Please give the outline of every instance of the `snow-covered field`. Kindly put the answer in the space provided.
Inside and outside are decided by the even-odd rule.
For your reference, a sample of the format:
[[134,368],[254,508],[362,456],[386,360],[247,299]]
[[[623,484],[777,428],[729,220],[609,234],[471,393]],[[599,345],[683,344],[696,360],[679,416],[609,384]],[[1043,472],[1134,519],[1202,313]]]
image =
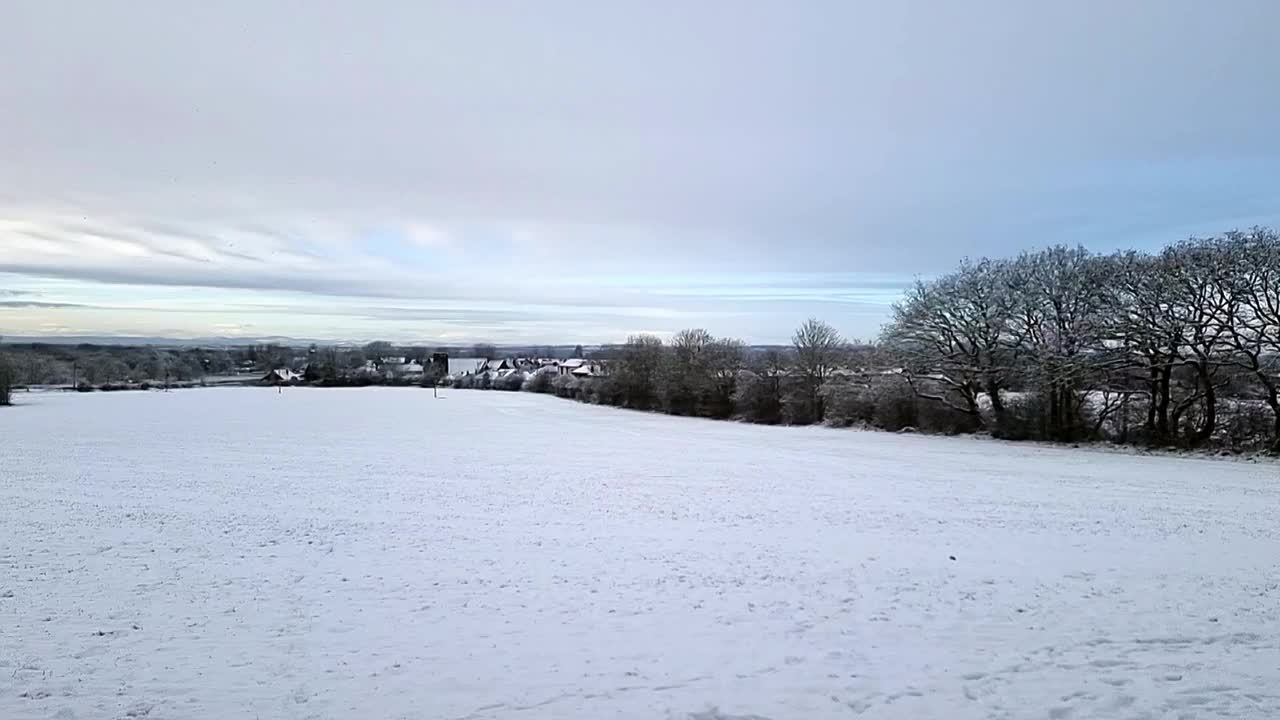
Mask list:
[[21,406],[0,411],[0,718],[773,718],[1280,718],[1280,469],[1277,465],[1137,456],[962,439],[739,425],[626,412],[519,393],[457,391],[440,400],[418,389],[327,390],[247,388],[154,393],[18,395]]

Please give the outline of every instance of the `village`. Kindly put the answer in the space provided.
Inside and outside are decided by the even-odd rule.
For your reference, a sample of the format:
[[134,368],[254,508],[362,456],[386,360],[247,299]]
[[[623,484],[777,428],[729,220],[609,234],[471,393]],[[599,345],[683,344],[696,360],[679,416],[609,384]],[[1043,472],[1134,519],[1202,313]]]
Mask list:
[[536,376],[590,378],[605,375],[605,363],[599,360],[582,358],[520,357],[482,358],[474,357],[454,358],[443,352],[436,352],[426,357],[391,355],[366,360],[363,364],[352,368],[344,368],[305,357],[294,358],[293,362],[270,370],[258,380],[263,385],[337,384],[368,385],[374,384],[415,385],[492,384],[501,381],[511,384],[521,383]]

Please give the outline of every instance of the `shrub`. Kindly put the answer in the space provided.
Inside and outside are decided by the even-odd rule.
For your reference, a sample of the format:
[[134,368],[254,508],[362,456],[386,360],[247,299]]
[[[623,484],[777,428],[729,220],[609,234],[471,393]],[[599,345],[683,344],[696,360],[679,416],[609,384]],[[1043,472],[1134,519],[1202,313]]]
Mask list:
[[1048,405],[1041,393],[1033,393],[1020,394],[1018,395],[1008,394],[1004,395],[1004,411],[996,421],[992,429],[992,435],[1001,439],[1014,440],[1040,440],[1045,438],[1045,419],[1047,415]]
[[605,377],[583,378],[578,381],[578,396],[581,401],[599,405],[605,405],[618,406],[622,405],[623,399],[619,386],[611,378]]
[[1274,424],[1274,416],[1269,407],[1260,402],[1245,400],[1238,400],[1220,405],[1218,422],[1217,439],[1228,448],[1239,451],[1261,449],[1269,446]]
[[570,375],[559,375],[552,382],[553,390],[558,397],[574,399],[578,399],[578,394],[581,384],[578,379]]
[[918,425],[914,426],[925,432],[932,432],[950,435],[975,432],[981,428],[981,419],[974,415],[955,408],[939,401],[918,399],[917,408]]
[[766,424],[776,424],[781,422],[781,401],[778,387],[781,380],[777,377],[750,372],[742,372],[739,377],[733,396],[733,401],[736,412],[742,419],[752,422]]
[[877,427],[894,432],[907,428],[919,428],[918,398],[907,383],[901,377],[889,377],[872,381],[870,392],[872,396],[873,407],[871,423]]
[[529,392],[547,394],[554,392],[553,382],[556,376],[552,372],[544,371],[539,371],[534,373],[523,383],[522,390]]
[[523,373],[517,372],[513,372],[503,377],[497,378],[491,384],[492,389],[510,391],[517,391],[521,389],[526,379]]
[[788,378],[783,381],[781,399],[781,419],[783,423],[790,425],[807,425],[816,422],[818,415],[818,408],[813,395],[803,383]]
[[874,397],[869,387],[841,378],[833,378],[822,385],[819,391],[820,396],[825,407],[825,423],[840,427],[863,423],[872,423],[875,409]]

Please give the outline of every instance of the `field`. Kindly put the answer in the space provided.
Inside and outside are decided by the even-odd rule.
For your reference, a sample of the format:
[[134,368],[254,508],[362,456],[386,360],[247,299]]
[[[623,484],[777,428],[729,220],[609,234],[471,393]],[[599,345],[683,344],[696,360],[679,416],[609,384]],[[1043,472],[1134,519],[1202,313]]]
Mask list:
[[772,718],[1280,718],[1280,468],[1273,464],[1142,456],[957,438],[749,426],[599,408],[522,393],[452,391],[438,400],[419,389],[332,390],[240,388],[141,393],[18,395],[19,406],[0,411],[0,718]]

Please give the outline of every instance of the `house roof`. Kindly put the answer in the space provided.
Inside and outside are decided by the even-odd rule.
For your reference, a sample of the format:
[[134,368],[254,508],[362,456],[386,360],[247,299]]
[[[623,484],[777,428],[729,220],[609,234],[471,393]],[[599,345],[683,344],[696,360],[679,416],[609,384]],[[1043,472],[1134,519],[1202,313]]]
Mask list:
[[479,358],[448,358],[448,374],[453,375],[472,373],[479,369],[486,361]]
[[561,367],[577,368],[582,366],[588,362],[587,360],[579,358],[565,360],[559,363]]

